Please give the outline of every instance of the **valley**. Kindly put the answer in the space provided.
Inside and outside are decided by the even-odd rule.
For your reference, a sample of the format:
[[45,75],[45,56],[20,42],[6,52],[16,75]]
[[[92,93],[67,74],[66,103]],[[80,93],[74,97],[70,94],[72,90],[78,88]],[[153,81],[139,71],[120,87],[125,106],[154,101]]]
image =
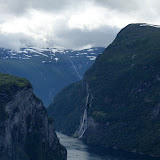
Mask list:
[[52,102],[55,95],[64,87],[74,82],[81,80],[85,71],[92,65],[98,55],[102,53],[104,49],[103,47],[97,47],[88,49],[80,50],[72,50],[53,48],[43,49],[31,47],[29,48],[24,48],[16,52],[9,49],[0,48],[0,72],[14,75],[25,78],[29,80],[33,86],[34,93],[41,99],[46,107]]
[[130,152],[134,152],[144,154],[160,157],[160,140],[159,136],[160,118],[159,99],[160,83],[159,79],[160,71],[160,28],[153,25],[139,24],[132,24],[128,25],[120,31],[114,41],[107,47],[103,53],[99,55],[94,64],[86,71],[82,80],[66,87],[56,95],[53,103],[49,106],[48,111],[49,115],[55,119],[55,128],[64,134],[83,139],[87,144],[98,145],[108,148],[118,149]]

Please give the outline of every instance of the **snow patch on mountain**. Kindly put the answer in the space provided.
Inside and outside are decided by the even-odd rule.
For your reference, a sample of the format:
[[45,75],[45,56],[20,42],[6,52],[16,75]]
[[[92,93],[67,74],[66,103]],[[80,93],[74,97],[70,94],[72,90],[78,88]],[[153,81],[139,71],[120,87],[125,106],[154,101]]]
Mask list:
[[90,48],[91,49],[86,50],[89,52],[95,51],[94,50]]
[[55,57],[57,58],[55,58],[53,59],[57,62],[59,58]]
[[144,24],[140,24],[140,27],[144,27],[148,26],[158,28],[160,28],[160,25],[147,24],[145,22]]
[[98,57],[95,56],[87,56],[90,60],[94,60]]
[[[75,50],[59,48],[44,48],[30,47],[28,48],[23,48],[16,52],[14,51],[13,50],[0,48],[0,59],[11,59],[28,60],[32,59],[36,60],[40,60],[40,62],[45,61],[45,63],[47,63],[62,62],[58,60],[62,58],[62,59],[66,60],[69,58],[73,58],[71,59],[77,58],[75,59],[82,58],[89,58],[89,60],[94,61],[98,55],[101,50],[102,52],[104,48],[99,47],[97,50],[97,48],[93,48],[80,50]],[[86,62],[87,64],[87,61]]]

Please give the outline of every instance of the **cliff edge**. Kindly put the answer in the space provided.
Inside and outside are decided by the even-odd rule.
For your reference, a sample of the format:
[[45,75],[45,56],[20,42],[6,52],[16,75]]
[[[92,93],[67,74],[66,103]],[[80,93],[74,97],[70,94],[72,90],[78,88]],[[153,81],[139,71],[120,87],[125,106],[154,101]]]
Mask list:
[[51,119],[48,118],[46,110],[41,101],[33,93],[31,84],[27,80],[13,76],[5,74],[0,74],[0,159],[3,160],[62,160],[66,160],[67,153],[65,148],[60,144],[53,127],[53,123]]

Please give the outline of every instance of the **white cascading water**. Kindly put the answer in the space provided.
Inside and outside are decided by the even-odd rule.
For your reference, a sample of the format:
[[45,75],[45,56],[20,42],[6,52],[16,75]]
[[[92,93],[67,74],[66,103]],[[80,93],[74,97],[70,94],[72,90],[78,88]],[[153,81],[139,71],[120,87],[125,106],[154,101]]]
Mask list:
[[80,80],[82,79],[82,78],[79,73],[76,67],[72,61],[70,60],[71,63],[73,68],[75,71]]
[[87,118],[88,120],[87,114],[88,116],[87,111],[90,106],[91,108],[91,104],[90,104],[92,100],[92,97],[90,101],[90,94],[88,92],[88,84],[86,84],[86,91],[87,93],[85,107],[84,114],[83,114],[79,128],[77,132],[77,136],[78,138],[82,138],[84,134],[87,129],[88,125],[88,123]]
[[82,119],[80,127],[78,133],[78,137],[81,138],[82,138],[87,128],[87,109],[85,109]]

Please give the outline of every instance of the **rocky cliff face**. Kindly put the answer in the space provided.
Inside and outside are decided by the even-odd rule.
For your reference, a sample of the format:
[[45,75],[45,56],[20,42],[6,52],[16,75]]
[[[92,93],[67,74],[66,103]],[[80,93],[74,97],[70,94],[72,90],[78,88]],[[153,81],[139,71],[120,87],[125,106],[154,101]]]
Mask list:
[[[48,119],[47,113],[41,101],[33,94],[31,85],[25,80],[14,77],[8,77],[8,75],[0,74],[0,89],[1,87],[0,94],[0,112],[2,116],[0,120],[0,159],[3,160],[62,160],[66,160],[66,149],[62,146],[60,144],[55,132],[54,131],[53,124],[52,120]],[[14,80],[10,79],[13,78]],[[23,84],[22,86],[21,81]]]
[[55,117],[56,128],[66,134],[71,135],[75,135],[85,140],[86,142],[107,147],[121,149],[127,151],[135,152],[157,156],[160,156],[160,75],[160,28],[154,25],[140,24],[131,24],[120,31],[112,44],[107,47],[103,54],[99,55],[92,67],[85,73],[83,80],[73,84],[65,88],[55,97],[54,102],[48,109],[49,114]]

